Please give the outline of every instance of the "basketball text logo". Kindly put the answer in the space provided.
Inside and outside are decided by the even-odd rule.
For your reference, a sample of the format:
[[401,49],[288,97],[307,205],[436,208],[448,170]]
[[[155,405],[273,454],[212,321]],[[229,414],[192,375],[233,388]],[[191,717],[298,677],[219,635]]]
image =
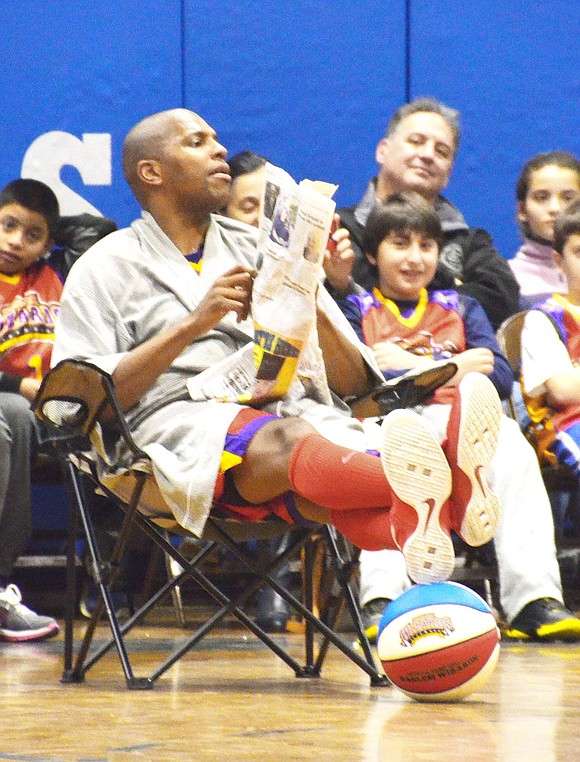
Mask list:
[[401,645],[405,647],[411,646],[419,639],[432,635],[443,637],[450,635],[455,629],[450,617],[446,616],[437,616],[432,613],[425,613],[413,618],[410,623],[404,626],[400,631]]

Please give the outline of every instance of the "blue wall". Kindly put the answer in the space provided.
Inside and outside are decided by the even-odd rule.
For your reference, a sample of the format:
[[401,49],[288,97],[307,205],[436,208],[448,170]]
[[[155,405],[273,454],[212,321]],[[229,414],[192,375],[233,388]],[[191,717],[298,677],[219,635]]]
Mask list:
[[580,5],[576,0],[509,0],[447,0],[359,0],[247,0],[243,3],[226,0],[121,0],[3,0],[3,62],[0,78],[4,109],[0,129],[2,156],[0,184],[23,174],[46,180],[57,191],[65,214],[95,209],[125,226],[138,212],[121,175],[120,154],[124,134],[141,116],[180,104],[196,110],[213,125],[231,154],[247,147],[263,153],[298,177],[309,176],[339,183],[338,205],[356,203],[375,168],[374,148],[392,111],[408,97],[433,94],[463,112],[464,136],[448,194],[472,224],[487,227],[504,256],[511,256],[519,243],[514,218],[513,186],[522,163],[537,151],[564,147],[580,154],[578,125]]

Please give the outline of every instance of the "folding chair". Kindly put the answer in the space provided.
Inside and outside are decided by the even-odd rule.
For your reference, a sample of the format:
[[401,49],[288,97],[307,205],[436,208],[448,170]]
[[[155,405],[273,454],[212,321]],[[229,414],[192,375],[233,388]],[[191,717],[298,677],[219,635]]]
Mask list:
[[[81,682],[89,669],[115,646],[120,660],[128,689],[147,689],[179,659],[196,645],[228,615],[233,615],[292,669],[297,677],[318,677],[331,643],[368,675],[372,686],[386,685],[388,681],[377,667],[364,630],[350,582],[357,568],[358,554],[332,527],[323,525],[315,528],[293,527],[278,519],[247,523],[210,514],[203,535],[205,542],[191,560],[187,558],[170,541],[168,532],[190,536],[176,522],[164,504],[153,476],[148,456],[137,447],[128,429],[110,376],[91,364],[65,359],[45,377],[34,404],[36,414],[49,430],[51,439],[59,455],[74,510],[70,515],[63,682]],[[165,595],[187,578],[192,580],[216,602],[218,610],[180,644],[146,677],[135,677],[126,636]],[[121,626],[111,600],[111,588],[129,531],[133,525],[137,526],[184,569],[168,581]],[[305,659],[302,665],[247,615],[242,607],[259,587],[269,584],[305,621]],[[95,486],[114,501],[124,513],[119,539],[110,561],[104,562],[100,556],[80,474],[88,474]],[[76,582],[75,545],[79,530],[79,518],[91,560],[93,577],[101,596],[80,645],[75,649],[74,623]],[[203,560],[218,545],[224,545],[254,576],[242,592],[232,598],[214,584],[200,568]],[[332,587],[339,591],[328,597],[324,610],[318,616],[313,613],[312,569],[316,543],[323,540],[332,563]],[[122,438],[132,454],[131,466],[108,483],[97,468],[98,441],[110,436]],[[271,574],[289,557],[300,548],[305,548],[304,603],[279,585]],[[248,539],[261,539],[290,530],[293,538],[285,552],[263,567],[255,563],[243,545]],[[360,645],[360,652],[343,641],[333,629],[344,605],[348,608]],[[98,648],[93,645],[93,636],[104,609],[111,631],[111,638]]]

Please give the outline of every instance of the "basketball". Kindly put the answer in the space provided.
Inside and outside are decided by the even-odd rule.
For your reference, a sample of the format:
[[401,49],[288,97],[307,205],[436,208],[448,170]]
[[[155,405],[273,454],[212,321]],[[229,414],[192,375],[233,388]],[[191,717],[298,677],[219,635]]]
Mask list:
[[481,597],[465,586],[451,582],[441,582],[414,586],[387,605],[379,626],[377,640],[377,651],[386,675],[394,685],[408,696],[420,701],[455,701],[463,698],[484,686],[491,676],[498,660],[500,634],[492,611]]

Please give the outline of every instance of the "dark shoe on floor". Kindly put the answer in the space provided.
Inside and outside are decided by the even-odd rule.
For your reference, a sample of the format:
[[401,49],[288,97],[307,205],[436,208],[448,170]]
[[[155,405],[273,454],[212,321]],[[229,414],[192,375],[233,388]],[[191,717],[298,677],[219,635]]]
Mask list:
[[288,603],[275,592],[272,588],[267,587],[259,589],[257,596],[256,623],[265,631],[271,633],[280,633],[286,631],[286,625],[291,613],[291,609]]
[[504,633],[504,637],[508,639],[541,641],[545,642],[559,640],[570,642],[580,641],[580,620],[561,603],[553,598],[541,598],[526,605],[510,624]]
[[[97,586],[91,578],[84,585],[79,605],[80,614],[85,618],[90,619],[94,613],[99,597],[99,591]],[[113,605],[118,618],[125,621],[134,612],[128,595],[124,592],[114,592],[112,594]],[[103,616],[106,616],[106,612],[103,608]]]
[[59,624],[51,617],[38,615],[21,603],[22,598],[20,591],[16,585],[11,584],[0,590],[0,640],[11,642],[22,642],[42,640],[56,635],[59,631]]
[[363,605],[361,609],[361,616],[367,637],[371,644],[376,642],[379,625],[386,607],[390,603],[390,599],[382,598],[376,598]]

